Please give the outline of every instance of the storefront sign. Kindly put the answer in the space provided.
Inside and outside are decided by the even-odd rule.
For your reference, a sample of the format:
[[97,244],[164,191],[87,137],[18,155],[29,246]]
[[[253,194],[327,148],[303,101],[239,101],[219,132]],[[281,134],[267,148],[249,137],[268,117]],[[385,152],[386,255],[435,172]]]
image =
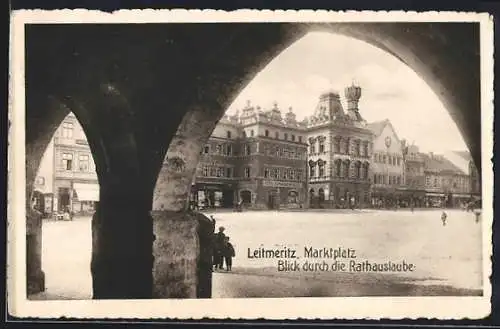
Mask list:
[[426,196],[433,196],[444,197],[445,195],[441,193],[426,193]]
[[264,180],[263,182],[263,186],[268,187],[274,187],[293,188],[301,188],[302,186],[302,184],[300,183],[292,182],[272,181],[268,180]]

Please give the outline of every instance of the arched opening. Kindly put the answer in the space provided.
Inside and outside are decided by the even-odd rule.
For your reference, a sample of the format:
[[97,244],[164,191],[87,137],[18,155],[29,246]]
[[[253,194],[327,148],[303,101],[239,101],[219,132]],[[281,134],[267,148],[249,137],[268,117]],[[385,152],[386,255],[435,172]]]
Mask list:
[[244,205],[251,205],[252,195],[251,191],[247,190],[245,190],[240,192],[240,196],[241,200]]
[[323,188],[320,188],[318,191],[318,201],[320,206],[322,206],[325,200],[325,192]]
[[[44,288],[43,297],[37,295],[40,291],[28,289],[28,298],[59,299],[92,299],[92,278],[90,268],[92,244],[91,219],[96,210],[99,199],[99,182],[94,157],[83,127],[74,113],[69,112],[54,131],[41,157],[34,181],[32,198],[36,200],[34,208],[35,212],[27,220],[34,222],[40,220],[40,240],[41,246],[40,265],[44,278]],[[28,238],[28,250],[36,250],[36,246],[31,245],[36,239]],[[28,260],[28,264],[35,264],[38,256],[34,255]],[[28,271],[35,270],[28,265]]]
[[299,196],[297,191],[293,191],[293,190],[288,192],[288,203],[291,204],[298,204],[299,202]]

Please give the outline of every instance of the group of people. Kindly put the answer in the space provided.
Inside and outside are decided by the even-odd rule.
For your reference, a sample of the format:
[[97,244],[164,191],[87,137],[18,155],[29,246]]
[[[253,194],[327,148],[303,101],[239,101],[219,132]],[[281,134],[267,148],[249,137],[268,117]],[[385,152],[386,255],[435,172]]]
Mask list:
[[[226,267],[226,271],[232,271],[232,259],[235,255],[235,250],[233,246],[230,242],[230,238],[224,232],[225,228],[221,226],[218,230],[218,232],[214,234],[213,245],[213,262],[214,270],[224,270],[224,263]],[[215,221],[213,218],[212,216],[212,220]]]

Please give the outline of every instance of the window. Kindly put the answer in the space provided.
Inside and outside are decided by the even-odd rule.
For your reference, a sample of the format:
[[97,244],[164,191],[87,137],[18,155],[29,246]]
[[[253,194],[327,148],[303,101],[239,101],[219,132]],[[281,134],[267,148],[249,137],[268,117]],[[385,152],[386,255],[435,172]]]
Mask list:
[[254,137],[254,130],[251,130],[250,133],[251,137]]
[[298,139],[301,144],[302,141],[302,136],[299,136]]
[[366,141],[364,144],[364,156],[368,156],[369,154],[368,144]]
[[370,164],[366,163],[364,165],[364,179],[368,179],[369,175],[369,165]]
[[338,177],[342,176],[341,175],[341,164],[342,166],[341,160],[336,160],[335,163],[335,175]]
[[324,177],[325,175],[324,166],[325,168],[325,163],[322,161],[321,160],[318,164],[319,173],[319,177]]
[[315,177],[315,165],[314,163],[310,163],[310,172],[309,176],[311,177]]
[[63,169],[68,171],[72,170],[72,166],[73,154],[69,153],[63,153],[62,156],[62,161]]
[[206,146],[204,146],[203,152],[204,154],[208,154],[210,152],[210,148],[207,144]]
[[227,167],[226,170],[226,177],[230,178],[234,175],[232,174],[233,172],[231,167]]
[[399,176],[397,176],[397,184],[400,185],[401,183],[401,177]]
[[73,136],[73,130],[74,126],[73,123],[69,122],[65,122],[63,123],[62,132],[62,137],[65,138],[72,138]]
[[244,176],[245,178],[249,178],[250,176],[250,167],[249,169],[248,167],[244,169]]
[[288,134],[286,133],[284,133],[284,140],[288,140]]
[[244,131],[242,131],[242,135],[244,139],[245,138],[248,136],[246,136],[246,132]]
[[356,141],[355,147],[355,151],[357,156],[361,156],[361,145],[360,141]]
[[334,140],[334,153],[340,153],[340,149],[341,139],[340,137],[335,137]]
[[230,139],[231,137],[231,131],[227,131],[227,138]]
[[397,166],[400,166],[401,164],[401,158],[398,157],[397,160]]
[[269,168],[265,168],[264,171],[264,176],[265,178],[269,178],[270,172]]
[[249,145],[244,145],[244,153],[245,155],[249,155],[251,154],[251,150]]
[[269,137],[269,131],[267,130],[265,130],[265,137]]
[[436,187],[438,186],[438,179],[436,178],[434,178],[434,181],[433,186]]
[[349,178],[350,177],[349,172],[350,166],[350,162],[347,160],[344,164],[344,176],[345,178]]
[[217,144],[219,145],[216,145],[216,152],[217,154],[221,154],[222,153],[222,149],[221,145]]
[[344,148],[344,152],[342,153],[346,154],[350,154],[350,140],[349,138],[345,140]]
[[294,141],[295,141],[295,135],[292,134],[291,136],[291,140]]
[[296,173],[296,180],[301,181],[302,179],[302,170],[298,170]]
[[275,138],[278,139],[279,139],[279,132],[275,132]]
[[79,155],[79,170],[83,172],[88,172],[89,170],[89,156],[87,155]]
[[361,177],[361,164],[360,162],[356,162],[355,168],[355,172],[356,178],[360,179]]
[[314,139],[310,139],[309,141],[310,145],[310,153],[313,154],[315,153],[315,141]]
[[382,159],[382,163],[386,163],[386,155],[383,155]]
[[320,139],[319,144],[319,153],[324,153],[325,150],[324,139]]
[[203,176],[208,177],[209,175],[209,168],[208,166],[204,166],[203,169]]
[[232,155],[232,146],[231,144],[227,144],[225,149],[226,153],[224,153],[228,156]]

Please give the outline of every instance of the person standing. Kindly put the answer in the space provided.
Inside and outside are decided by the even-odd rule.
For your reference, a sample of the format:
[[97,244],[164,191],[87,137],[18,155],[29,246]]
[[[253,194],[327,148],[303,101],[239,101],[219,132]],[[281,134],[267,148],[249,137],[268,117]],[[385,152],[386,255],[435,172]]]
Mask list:
[[224,234],[225,228],[221,226],[219,229],[218,233],[215,234],[214,244],[214,261],[215,269],[222,269],[223,267],[223,261],[224,261],[222,253],[224,247],[226,235]]
[[441,217],[442,222],[443,226],[446,226],[447,215],[445,211],[443,211]]
[[223,257],[226,264],[226,271],[231,271],[232,269],[232,258],[235,257],[235,251],[233,246],[229,241],[230,239],[227,235],[225,238],[225,243],[222,252]]

